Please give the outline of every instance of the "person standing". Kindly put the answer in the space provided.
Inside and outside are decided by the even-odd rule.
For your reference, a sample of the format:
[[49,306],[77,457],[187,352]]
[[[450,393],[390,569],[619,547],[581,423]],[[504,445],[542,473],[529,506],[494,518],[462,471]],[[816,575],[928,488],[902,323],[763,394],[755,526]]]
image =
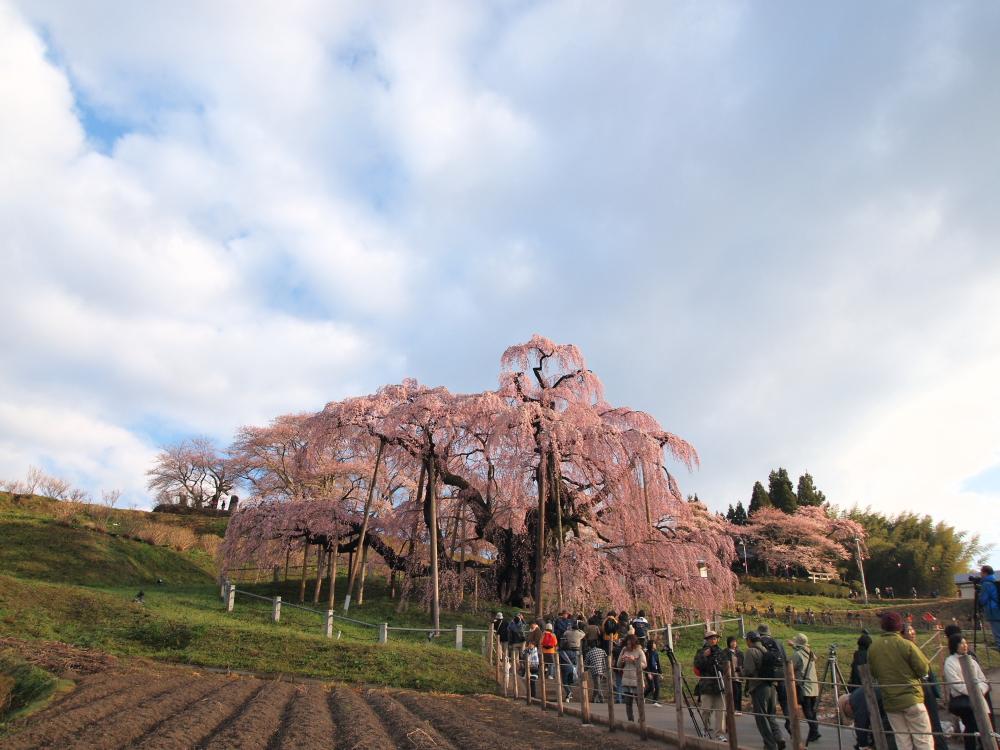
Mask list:
[[902,618],[897,612],[889,612],[882,615],[880,622],[883,632],[874,640],[869,650],[868,662],[872,675],[881,685],[885,710],[899,750],[931,750],[933,746],[930,720],[924,703],[922,680],[929,670],[929,661],[915,644],[903,638],[901,632],[903,624]]
[[646,656],[635,633],[631,633],[624,638],[622,649],[616,661],[617,668],[621,670],[621,689],[626,709],[626,714],[629,721],[634,721],[633,705],[635,700],[644,700],[639,694],[639,673],[647,668]]
[[658,645],[655,636],[648,637],[648,645],[646,651],[646,677],[647,683],[644,694],[644,699],[652,698],[651,702],[655,706],[660,706],[659,699],[662,672],[659,654],[657,649]]
[[593,694],[593,703],[604,703],[604,687],[608,671],[608,657],[604,649],[598,646],[593,646],[586,651],[584,659],[584,665],[591,678]]
[[[924,705],[927,710],[934,736],[933,741],[935,750],[948,750],[947,740],[943,732],[938,707],[938,701],[941,697],[940,687],[936,676],[931,668],[922,681],[924,700]],[[915,629],[911,624],[904,625],[903,637],[910,642],[917,643],[917,634]]]
[[737,715],[742,713],[743,684],[742,680],[744,659],[744,654],[739,648],[738,638],[730,635],[727,639],[727,655],[731,662],[733,679],[732,683],[733,687],[733,696],[734,710]]
[[993,568],[985,564],[981,569],[981,579],[978,602],[981,608],[983,620],[988,623],[992,631],[996,648],[1000,650],[1000,585],[997,580]]
[[858,649],[853,653],[848,685],[852,689],[861,686],[861,681],[859,667],[864,664],[867,664],[868,654],[868,650],[872,642],[872,640],[867,630],[863,630],[857,641]]
[[640,609],[636,617],[631,622],[633,631],[639,639],[640,645],[646,649],[650,625],[645,615],[645,611]]
[[775,657],[767,651],[762,643],[761,636],[755,631],[749,631],[746,635],[747,648],[744,655],[743,668],[743,675],[747,682],[747,687],[750,697],[756,725],[766,750],[784,750],[785,746],[776,716],[777,710],[775,684],[777,666]]
[[541,644],[543,659],[546,666],[546,674],[549,679],[554,679],[556,676],[557,658],[558,640],[554,633],[554,627],[552,623],[547,623],[541,638]]
[[785,729],[790,732],[788,699],[783,678],[785,665],[789,659],[783,645],[769,634],[769,627],[767,623],[760,623],[757,628],[757,632],[765,649],[770,652],[778,661],[779,676],[783,677],[775,682],[775,690],[777,702],[780,707],[785,718]]
[[714,631],[708,631],[702,646],[695,655],[694,664],[700,676],[696,691],[701,709],[706,733],[709,738],[715,737],[723,742],[726,738],[723,729],[725,717],[721,669],[724,658],[723,651],[719,646],[719,634]]
[[[977,750],[977,738],[973,735],[979,731],[968,690],[964,680],[960,659],[969,654],[968,643],[960,633],[950,637],[948,644],[950,654],[944,662],[943,676],[947,688],[948,708],[949,712],[960,718],[965,728],[964,744],[965,750]],[[974,682],[986,699],[992,713],[989,685],[979,664],[974,659],[970,659]]]
[[806,744],[818,740],[821,736],[818,731],[818,724],[816,706],[819,693],[819,689],[815,659],[815,655],[808,644],[808,637],[804,634],[800,633],[787,643],[793,647],[791,659],[795,674],[797,698],[809,728]]

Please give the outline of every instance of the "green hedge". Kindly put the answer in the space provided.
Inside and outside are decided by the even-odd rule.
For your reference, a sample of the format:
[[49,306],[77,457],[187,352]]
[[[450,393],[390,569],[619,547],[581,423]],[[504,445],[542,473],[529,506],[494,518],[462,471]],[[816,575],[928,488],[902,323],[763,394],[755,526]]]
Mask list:
[[765,593],[800,595],[816,595],[843,598],[848,598],[851,588],[848,584],[828,582],[813,582],[808,580],[790,579],[743,577],[740,582],[747,587],[757,592]]

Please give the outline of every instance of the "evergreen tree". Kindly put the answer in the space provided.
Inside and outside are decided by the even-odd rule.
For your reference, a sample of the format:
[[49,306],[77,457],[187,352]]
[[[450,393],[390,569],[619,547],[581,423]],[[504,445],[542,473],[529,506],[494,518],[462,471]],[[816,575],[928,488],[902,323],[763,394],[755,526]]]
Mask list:
[[793,514],[799,504],[786,468],[780,468],[770,472],[768,493],[774,507],[787,514]]
[[743,526],[747,525],[748,521],[748,515],[741,501],[740,500],[733,511],[733,516],[729,519],[734,525]]
[[798,504],[805,506],[822,506],[826,501],[825,495],[815,487],[813,478],[807,471],[798,480],[797,494]]
[[754,485],[749,505],[749,510],[748,515],[752,516],[757,511],[766,507],[772,507],[772,502],[770,496],[759,480]]

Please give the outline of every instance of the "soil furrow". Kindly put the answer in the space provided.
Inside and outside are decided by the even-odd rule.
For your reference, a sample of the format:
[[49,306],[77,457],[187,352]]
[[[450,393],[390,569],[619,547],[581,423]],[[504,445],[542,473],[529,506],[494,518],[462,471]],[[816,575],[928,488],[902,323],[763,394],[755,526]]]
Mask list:
[[208,750],[266,750],[269,742],[278,729],[287,704],[294,694],[294,686],[285,682],[270,682],[247,704],[242,712],[208,742],[203,745]]
[[204,735],[192,746],[199,749],[203,748],[213,741],[215,737],[224,732],[230,725],[235,720],[245,712],[247,708],[254,700],[258,696],[267,689],[268,683],[254,680],[253,683],[255,689],[242,700],[239,704],[234,706],[215,726],[211,731]]
[[82,680],[75,689],[60,700],[36,715],[43,718],[53,712],[60,713],[102,700],[122,691],[131,690],[133,685],[131,680],[127,677],[123,678],[122,674],[102,673]]
[[109,698],[60,713],[55,713],[40,722],[33,721],[30,728],[13,736],[6,746],[7,750],[26,750],[30,748],[53,747],[66,748],[76,746],[76,738],[88,731],[91,726],[97,724],[103,726],[107,721],[128,710],[133,706],[149,700],[153,700],[173,690],[179,685],[191,679],[190,675],[177,675],[158,681],[143,680],[137,675],[128,677],[134,684],[132,689],[116,693]]
[[338,729],[335,746],[337,750],[396,750],[397,746],[385,731],[382,723],[369,706],[355,690],[339,685],[330,695],[330,706],[334,721]]
[[381,691],[369,690],[363,696],[382,720],[392,738],[400,748],[412,748],[412,750],[432,750],[438,748],[442,750],[457,750],[456,746],[436,730],[431,723],[413,714],[397,700],[394,696]]
[[218,687],[219,681],[212,679],[193,679],[159,698],[138,703],[128,711],[127,721],[121,721],[105,726],[93,726],[79,739],[93,750],[115,750],[126,746],[144,736],[155,734],[157,727],[170,717],[181,714],[190,706],[196,703]]
[[155,734],[148,733],[134,743],[133,747],[142,750],[183,750],[198,746],[200,742],[222,728],[226,720],[240,711],[254,693],[262,687],[259,681],[244,679],[227,680],[211,694],[205,697],[182,713],[170,717],[156,728]]
[[336,732],[327,700],[327,692],[323,687],[316,685],[296,685],[296,693],[289,705],[281,729],[274,739],[276,743],[268,750],[300,750],[304,748],[330,747]]

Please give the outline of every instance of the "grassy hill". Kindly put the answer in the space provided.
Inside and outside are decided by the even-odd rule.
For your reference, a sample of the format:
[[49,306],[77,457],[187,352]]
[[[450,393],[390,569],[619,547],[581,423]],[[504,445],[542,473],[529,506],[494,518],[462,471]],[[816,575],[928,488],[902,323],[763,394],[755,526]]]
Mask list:
[[[124,511],[0,493],[0,634],[17,638],[59,642],[99,649],[114,654],[256,672],[301,674],[321,678],[457,692],[479,692],[493,689],[488,669],[476,650],[479,640],[469,632],[464,652],[443,639],[430,645],[422,632],[394,633],[387,645],[376,644],[376,630],[338,619],[336,639],[327,639],[322,631],[321,604],[315,612],[286,606],[279,625],[270,621],[271,603],[240,595],[235,612],[226,613],[219,597],[214,559],[204,548],[178,549],[131,538],[154,527],[175,527],[204,544],[204,535],[220,540],[212,531],[223,519]],[[427,615],[417,606],[397,615],[381,581],[369,581],[364,607],[351,609],[352,618],[417,628],[427,625]],[[484,614],[443,614],[443,628],[461,621],[468,628],[484,628]],[[298,583],[289,582],[281,593],[287,602],[297,602]],[[240,588],[270,597],[270,584],[241,584]],[[145,606],[131,602],[140,587],[147,593]],[[339,591],[346,589],[346,580],[339,579]]]

